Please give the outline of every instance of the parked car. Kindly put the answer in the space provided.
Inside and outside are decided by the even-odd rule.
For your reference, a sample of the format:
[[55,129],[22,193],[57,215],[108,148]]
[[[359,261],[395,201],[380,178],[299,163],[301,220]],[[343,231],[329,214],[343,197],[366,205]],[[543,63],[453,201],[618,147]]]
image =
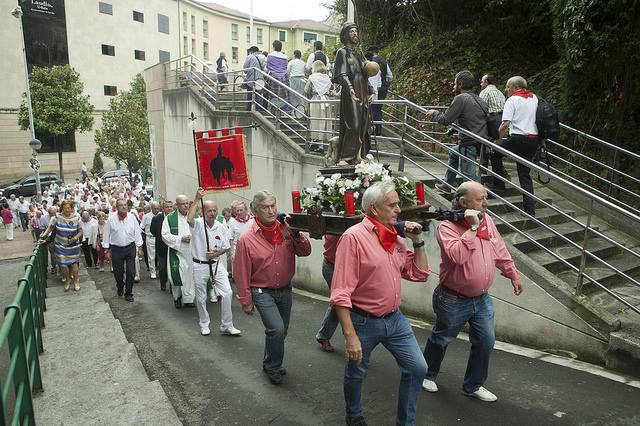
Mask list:
[[130,175],[129,170],[125,169],[120,169],[118,170],[112,170],[104,173],[101,177],[102,180],[106,182],[118,177],[129,177]]
[[[28,197],[36,194],[35,175],[31,174],[14,181],[5,183],[0,185],[0,195],[8,198],[14,193],[16,197],[23,196]],[[56,173],[40,173],[41,191],[46,186],[51,185],[54,181],[59,185],[63,184]]]

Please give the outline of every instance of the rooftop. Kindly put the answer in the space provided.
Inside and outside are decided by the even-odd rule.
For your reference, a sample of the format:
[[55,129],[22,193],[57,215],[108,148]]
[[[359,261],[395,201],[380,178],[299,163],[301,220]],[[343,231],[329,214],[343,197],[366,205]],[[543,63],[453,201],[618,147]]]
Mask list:
[[271,23],[272,26],[294,29],[305,29],[324,32],[327,33],[337,33],[338,29],[332,27],[324,23],[308,19],[298,19],[300,20],[295,20],[276,22]]
[[[196,1],[195,3],[217,12],[249,20],[250,19],[250,15],[246,13],[224,6],[220,5],[216,3],[200,1]],[[253,16],[253,21],[263,22],[267,22],[265,19]]]

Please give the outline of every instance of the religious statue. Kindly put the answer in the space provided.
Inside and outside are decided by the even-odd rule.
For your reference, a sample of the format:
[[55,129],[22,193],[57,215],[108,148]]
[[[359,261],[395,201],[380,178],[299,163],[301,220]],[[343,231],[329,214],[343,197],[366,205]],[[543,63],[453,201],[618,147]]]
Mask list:
[[339,117],[340,115],[340,126],[339,139],[336,146],[335,159],[339,165],[352,164],[358,164],[370,151],[371,113],[370,104],[373,99],[373,90],[368,83],[368,77],[376,74],[375,62],[365,61],[360,52],[355,49],[359,43],[358,29],[356,24],[347,22],[343,26],[340,33],[340,39],[344,46],[336,52],[332,81],[341,86]]

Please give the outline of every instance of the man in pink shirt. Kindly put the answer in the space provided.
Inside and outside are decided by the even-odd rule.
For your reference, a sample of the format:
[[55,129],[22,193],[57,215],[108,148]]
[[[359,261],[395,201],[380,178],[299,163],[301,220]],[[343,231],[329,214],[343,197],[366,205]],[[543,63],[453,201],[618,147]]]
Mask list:
[[276,198],[269,191],[260,191],[255,195],[251,204],[256,219],[245,232],[240,235],[236,247],[233,266],[237,295],[245,314],[253,315],[255,306],[259,313],[265,328],[265,348],[263,362],[263,368],[272,384],[280,384],[286,371],[282,366],[284,355],[284,343],[289,323],[292,301],[291,280],[295,271],[295,256],[308,256],[311,252],[311,245],[307,237],[296,231],[291,231],[286,223],[281,223],[277,218]]
[[486,188],[479,183],[471,181],[459,185],[453,200],[453,209],[465,209],[464,220],[459,222],[443,221],[438,228],[437,240],[441,249],[440,284],[433,292],[433,308],[437,318],[423,353],[429,367],[422,387],[429,392],[437,392],[438,388],[435,382],[448,344],[455,339],[461,329],[468,322],[471,348],[462,388],[464,394],[488,402],[496,401],[497,397],[482,386],[487,379],[489,362],[495,339],[493,322],[494,310],[488,291],[493,282],[496,267],[511,281],[515,295],[521,294],[522,286],[518,272],[492,219],[484,213],[488,205]]
[[362,208],[367,213],[362,222],[348,229],[340,239],[335,258],[335,266],[331,289],[331,301],[342,327],[345,340],[347,362],[344,378],[344,391],[347,425],[366,425],[361,408],[361,394],[362,382],[367,372],[370,354],[380,342],[392,353],[401,369],[401,378],[398,396],[398,407],[396,423],[400,425],[414,425],[417,402],[420,391],[420,385],[427,371],[427,365],[408,321],[400,311],[402,278],[418,282],[426,282],[430,271],[419,224],[405,221],[405,229],[413,244],[414,252],[409,251],[403,238],[399,237],[394,225],[400,212],[399,199],[393,182],[380,183],[370,186],[362,197]]

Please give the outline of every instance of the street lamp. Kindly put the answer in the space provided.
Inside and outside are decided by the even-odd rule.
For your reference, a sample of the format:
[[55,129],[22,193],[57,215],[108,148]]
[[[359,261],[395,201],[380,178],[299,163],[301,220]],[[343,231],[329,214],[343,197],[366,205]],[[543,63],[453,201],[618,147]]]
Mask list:
[[39,168],[39,163],[37,160],[37,149],[40,149],[41,143],[36,139],[30,90],[28,69],[24,36],[24,31],[22,23],[22,17],[23,13],[20,6],[16,6],[11,12],[11,14],[14,18],[19,19],[21,36],[22,47],[26,88],[27,105],[28,109],[31,137],[29,144],[32,149],[32,158],[31,163],[35,172],[36,194],[36,201],[40,201],[41,197],[41,188]]

